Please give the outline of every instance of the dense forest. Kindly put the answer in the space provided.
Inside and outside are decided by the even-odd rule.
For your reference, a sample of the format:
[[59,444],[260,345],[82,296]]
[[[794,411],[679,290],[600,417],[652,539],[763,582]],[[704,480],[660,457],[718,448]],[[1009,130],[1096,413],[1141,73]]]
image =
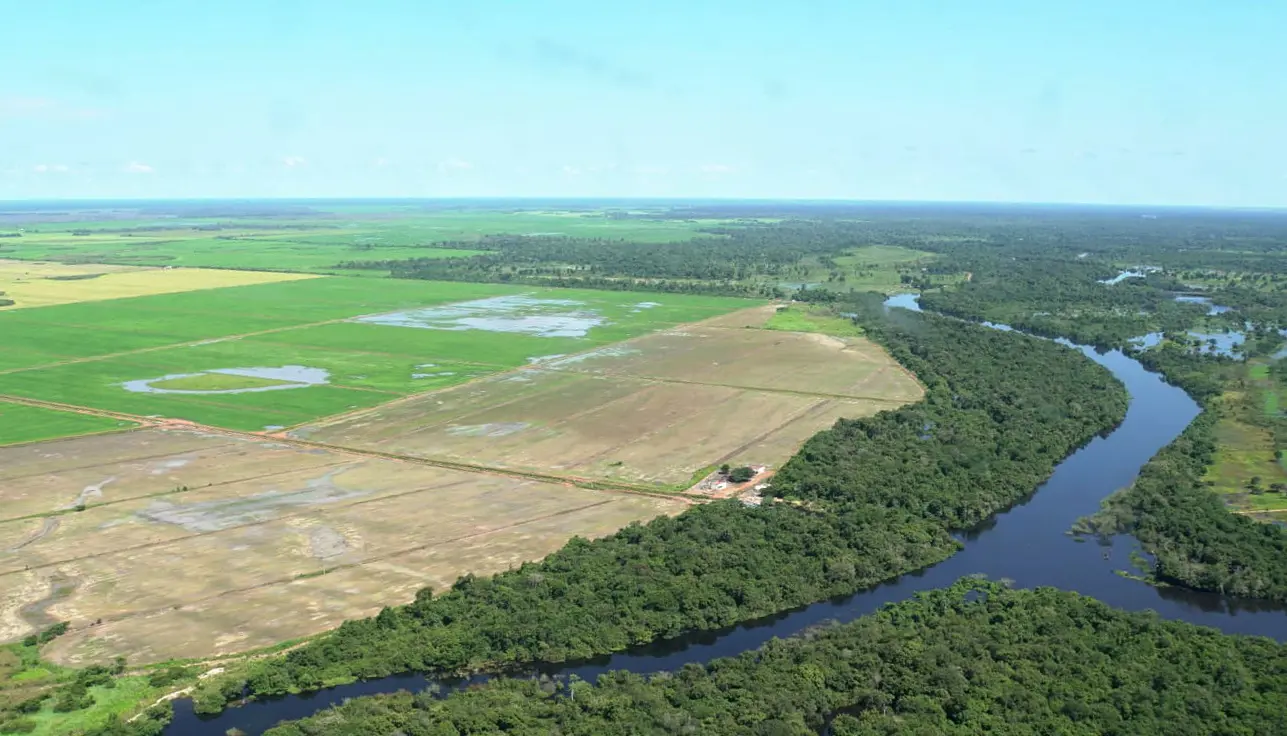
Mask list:
[[[929,390],[929,411],[910,407],[825,431],[785,469],[791,496],[810,499],[810,504],[768,504],[753,510],[732,502],[707,505],[596,541],[575,540],[547,559],[489,578],[467,577],[439,596],[426,589],[408,606],[388,608],[375,618],[345,623],[334,633],[276,659],[261,660],[231,676],[209,680],[197,692],[198,707],[211,712],[243,694],[270,695],[410,670],[458,672],[588,657],[692,630],[712,629],[861,588],[941,559],[955,548],[946,530],[971,525],[1032,491],[1071,450],[1120,421],[1126,405],[1125,392],[1106,371],[1075,352],[1041,340],[965,325],[946,318],[882,308],[876,298],[848,305],[869,334],[904,358]],[[861,472],[849,458],[888,456],[876,472]]]
[[901,364],[920,376],[928,391],[923,402],[868,418],[839,421],[832,430],[816,434],[775,476],[772,492],[780,496],[835,502],[851,502],[907,510],[955,528],[972,526],[1030,493],[1071,449],[1119,422],[1126,412],[1127,398],[1119,383],[1103,368],[1054,342],[900,309],[885,310],[879,298],[869,295],[840,302],[834,308],[851,315]]
[[705,733],[765,736],[814,735],[828,728],[834,736],[987,733],[1145,735],[1267,734],[1280,732],[1287,719],[1287,648],[1269,640],[1229,636],[1186,624],[1160,621],[1153,614],[1123,613],[1084,596],[1050,589],[1017,592],[993,583],[965,580],[845,625],[822,628],[798,639],[774,641],[759,650],[646,678],[621,672],[604,675],[597,683],[502,680],[445,699],[406,693],[353,700],[305,720],[279,725],[269,736],[351,736],[400,733],[409,736],[441,736],[488,733],[585,735]]

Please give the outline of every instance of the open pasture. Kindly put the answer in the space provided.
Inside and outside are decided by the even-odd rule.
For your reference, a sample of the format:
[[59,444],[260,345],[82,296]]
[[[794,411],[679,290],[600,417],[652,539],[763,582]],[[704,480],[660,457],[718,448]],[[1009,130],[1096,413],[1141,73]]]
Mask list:
[[678,511],[683,505],[661,499],[605,493],[481,473],[466,473],[415,464],[291,446],[268,440],[237,439],[185,431],[143,430],[100,438],[75,439],[0,450],[0,581],[0,640],[14,639],[57,619],[70,621],[73,629],[44,652],[56,661],[79,664],[124,655],[138,663],[236,652],[318,632],[407,600],[426,584],[442,589],[466,572],[491,573],[549,553],[573,537],[607,534],[634,520]]
[[809,334],[713,327],[708,323],[637,338],[573,356],[551,358],[524,369],[295,430],[296,436],[328,443],[411,456],[562,475],[572,478],[598,478],[684,488],[696,472],[725,461],[777,465],[795,452],[805,439],[842,417],[863,416],[919,399],[922,388],[877,347],[860,338],[841,339]]
[[658,329],[735,310],[749,302],[708,297],[543,289],[518,289],[506,286],[321,277],[300,281],[117,300],[98,305],[72,304],[0,315],[0,323],[12,348],[0,356],[0,393],[140,416],[159,416],[248,431],[282,428],[375,405],[406,395],[444,388],[502,370],[579,353]]

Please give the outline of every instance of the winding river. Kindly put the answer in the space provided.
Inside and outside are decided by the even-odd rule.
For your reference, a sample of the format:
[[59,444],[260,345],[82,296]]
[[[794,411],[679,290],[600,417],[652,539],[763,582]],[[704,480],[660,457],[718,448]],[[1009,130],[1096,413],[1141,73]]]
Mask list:
[[[827,620],[847,622],[924,590],[948,586],[962,576],[981,573],[992,579],[1009,579],[1021,587],[1052,586],[1092,596],[1110,605],[1129,610],[1155,609],[1162,617],[1215,627],[1227,633],[1264,635],[1287,641],[1287,608],[1280,604],[1239,600],[1175,588],[1158,588],[1120,576],[1115,571],[1129,568],[1133,539],[1118,536],[1109,547],[1075,540],[1065,533],[1077,518],[1094,512],[1103,498],[1130,483],[1144,463],[1176,437],[1200,412],[1189,396],[1120,351],[1098,354],[1094,349],[1060,340],[1111,371],[1128,389],[1131,399],[1125,419],[1110,435],[1096,438],[1064,460],[1031,497],[959,537],[965,547],[954,556],[934,566],[841,599],[825,601],[722,631],[696,633],[583,663],[533,667],[532,673],[579,677],[590,681],[610,669],[649,673],[736,654],[759,647],[773,637],[787,637]],[[175,701],[175,717],[165,736],[222,736],[232,727],[256,735],[280,721],[305,717],[347,698],[437,685],[447,692],[489,679],[484,675],[467,680],[443,680],[409,674],[355,683],[308,694],[252,702],[204,720],[194,714],[190,700]],[[890,298],[889,306],[919,309],[913,294]]]

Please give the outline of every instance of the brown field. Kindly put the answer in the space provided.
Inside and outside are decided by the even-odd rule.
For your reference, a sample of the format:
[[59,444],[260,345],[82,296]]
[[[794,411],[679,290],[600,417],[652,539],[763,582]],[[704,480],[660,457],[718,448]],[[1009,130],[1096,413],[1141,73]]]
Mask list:
[[0,259],[0,292],[16,303],[4,310],[49,306],[61,304],[180,292],[194,290],[298,280],[317,277],[309,274],[281,273],[216,269],[160,268],[94,264],[80,265]]
[[484,473],[466,473],[417,464],[185,431],[144,430],[116,436],[68,440],[0,450],[0,641],[16,638],[60,619],[72,622],[72,631],[44,650],[55,662],[84,663],[123,654],[136,663],[237,652],[327,630],[347,619],[372,615],[383,606],[407,601],[426,584],[442,590],[465,572],[489,574],[551,553],[573,535],[600,536],[636,520],[681,510],[681,503],[634,495],[605,493]]
[[600,478],[670,486],[686,486],[698,471],[727,461],[776,465],[786,460],[810,436],[842,417],[861,417],[919,399],[922,390],[916,381],[871,342],[812,334],[723,328],[706,323],[631,340],[619,345],[384,406],[295,432],[298,436],[321,442],[410,456],[586,478]]

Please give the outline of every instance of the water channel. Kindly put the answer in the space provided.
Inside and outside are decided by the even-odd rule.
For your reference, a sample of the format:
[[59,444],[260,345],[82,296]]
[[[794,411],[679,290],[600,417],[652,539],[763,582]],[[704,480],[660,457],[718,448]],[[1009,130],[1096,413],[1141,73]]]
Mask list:
[[[1270,602],[1237,600],[1215,594],[1152,586],[1120,576],[1115,571],[1130,568],[1131,538],[1118,536],[1110,546],[1076,541],[1065,533],[1077,518],[1094,512],[1103,498],[1132,481],[1143,464],[1173,439],[1199,414],[1199,407],[1182,391],[1118,350],[1105,353],[1060,340],[1111,371],[1128,389],[1131,399],[1125,419],[1110,435],[1096,438],[1064,460],[1032,496],[975,529],[958,535],[965,547],[954,556],[934,566],[841,599],[821,602],[722,631],[697,633],[577,664],[535,666],[528,672],[592,680],[611,669],[650,673],[737,654],[761,646],[773,637],[788,637],[827,620],[847,622],[925,590],[947,586],[971,573],[1011,580],[1019,587],[1051,586],[1092,596],[1113,606],[1134,611],[1153,609],[1165,618],[1215,627],[1227,633],[1264,635],[1287,641],[1287,606]],[[189,700],[175,701],[175,717],[165,736],[222,736],[232,727],[256,735],[282,720],[300,719],[348,698],[406,690],[417,691],[436,684],[446,693],[488,679],[442,680],[412,673],[342,686],[308,694],[252,702],[207,719],[196,716]],[[919,309],[914,295],[899,295],[886,302],[892,307]]]

